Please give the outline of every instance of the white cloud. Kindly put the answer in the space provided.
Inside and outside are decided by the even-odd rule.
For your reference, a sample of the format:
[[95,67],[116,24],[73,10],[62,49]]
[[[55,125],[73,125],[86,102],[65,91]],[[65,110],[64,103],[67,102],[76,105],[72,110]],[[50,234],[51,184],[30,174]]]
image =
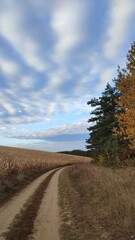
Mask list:
[[46,136],[52,136],[64,134],[71,134],[86,133],[87,129],[87,124],[86,120],[80,120],[80,121],[70,124],[65,124],[65,125],[50,129],[43,131],[43,134]]
[[107,84],[105,83],[112,81],[112,79],[114,75],[114,69],[112,68],[108,68],[104,70],[103,70],[101,74],[101,77],[100,78],[103,84]]
[[[0,82],[2,89],[0,96],[3,101],[1,103],[0,115],[3,122],[8,123],[28,123],[48,121],[55,119],[64,119],[61,115],[66,113],[66,118],[79,117],[88,114],[87,101],[98,93],[105,87],[106,83],[111,81],[113,77],[112,61],[107,60],[117,54],[120,45],[125,38],[125,34],[132,11],[132,5],[134,0],[112,0],[108,1],[111,5],[109,14],[103,16],[100,8],[98,18],[96,12],[98,1],[80,0],[49,0],[51,1],[35,0],[22,1],[14,0],[10,1],[6,0],[2,0],[2,6],[0,8],[0,32],[2,36],[2,54],[7,57],[0,58],[0,66],[2,70],[2,77]],[[97,44],[103,40],[103,31],[105,26],[100,26],[108,20],[109,26],[106,38],[106,44],[104,50],[105,55],[103,55],[102,46]],[[99,23],[100,17],[103,18],[97,29],[97,22]],[[104,0],[105,12],[108,6]]]
[[52,71],[54,72],[50,73],[49,78],[48,87],[46,87],[52,91],[53,90],[57,91],[56,90],[61,84],[63,80],[64,74],[64,72],[60,70],[56,70],[58,71]]
[[27,39],[29,40],[26,40],[24,45],[23,48],[24,48],[22,52],[21,50],[21,53],[23,57],[28,65],[34,68],[38,71],[41,72],[45,70],[46,70],[47,66],[47,65],[38,55],[39,48],[38,44],[33,41],[32,39]]
[[33,40],[33,36],[30,33],[29,29],[25,28],[24,27],[24,22],[23,22],[26,16],[24,10],[23,12],[23,8],[19,7],[19,3],[15,2],[17,1],[12,1],[12,3],[6,4],[4,6],[0,12],[0,31],[3,37],[4,37],[11,43],[14,48],[20,55],[26,64],[31,67],[37,70],[38,71],[43,71],[45,70],[47,66],[45,62],[39,55],[39,45]]
[[103,69],[100,74],[100,80],[97,84],[97,87],[98,91],[103,91],[105,88],[107,83],[111,83],[114,77],[114,69],[112,68],[105,68],[107,69]]
[[16,109],[11,103],[7,102],[4,100],[2,104],[2,107],[7,111],[9,115],[12,115],[16,114],[17,110]]
[[55,113],[56,107],[57,104],[53,102],[51,103],[49,103],[47,107],[47,116],[49,117],[53,115]]
[[135,1],[133,0],[112,0],[111,3],[111,8],[109,13],[108,14],[110,15],[110,19],[107,34],[107,39],[104,45],[104,54],[108,59],[112,59],[116,57],[121,46],[125,41],[128,35],[128,32],[130,28],[129,22],[130,24],[130,19],[134,13],[135,9]]
[[0,131],[2,131],[7,129],[6,126],[4,126],[0,125]]
[[59,62],[60,61],[65,60],[66,56],[67,58],[68,51],[78,44],[82,41],[84,36],[83,31],[84,17],[86,13],[85,11],[86,9],[85,2],[84,0],[82,5],[82,1],[78,0],[79,1],[74,1],[68,0],[70,1],[60,1],[55,8],[54,12],[53,12],[51,25],[57,38],[57,43],[54,50],[54,54],[53,56],[54,60]]
[[10,60],[5,58],[5,57],[0,56],[0,69],[3,73],[4,75],[8,77],[9,76],[13,75],[17,75],[18,74],[20,69],[19,70],[19,65],[13,61]]
[[70,79],[70,74],[69,70],[64,67],[66,66],[62,66],[62,67],[57,68],[57,70],[52,70],[48,75],[48,79],[49,79],[47,87],[48,91],[53,92],[55,92],[55,95],[58,91],[58,88],[64,83],[68,80],[66,79]]
[[19,84],[21,88],[26,89],[32,88],[33,84],[34,86],[35,81],[36,80],[31,77],[33,76],[29,76],[25,75],[21,77],[23,78],[20,79],[20,84]]
[[21,134],[16,135],[13,133],[9,134],[8,137],[27,139],[43,139],[51,137],[53,137],[65,135],[70,135],[85,134],[87,133],[87,129],[88,125],[86,120],[81,120],[79,121],[71,124],[67,124],[53,128],[47,129],[37,132],[27,133],[29,132],[21,132]]
[[63,113],[67,113],[68,109],[68,105],[65,101],[65,103],[60,103],[60,111],[63,115]]

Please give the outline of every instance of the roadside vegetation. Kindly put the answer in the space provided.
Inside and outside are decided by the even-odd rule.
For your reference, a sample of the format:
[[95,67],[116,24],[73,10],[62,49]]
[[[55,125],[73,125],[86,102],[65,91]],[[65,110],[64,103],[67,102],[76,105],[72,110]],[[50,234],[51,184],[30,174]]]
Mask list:
[[41,151],[22,149],[18,148],[4,147],[0,147],[0,205],[16,192],[35,178],[49,170],[54,169],[54,168],[75,163],[89,161],[89,160],[90,159],[81,157],[65,155],[64,154],[52,153]]
[[135,239],[135,168],[118,169],[114,169],[98,166],[91,164],[82,164],[80,165],[72,166],[68,168],[62,172],[60,177],[59,184],[60,197],[61,215],[63,220],[62,225],[60,231],[61,236],[61,240],[105,240],[124,240]]
[[88,103],[93,109],[90,114],[88,132],[89,130],[89,139],[86,140],[86,147],[88,151],[88,155],[92,156],[95,164],[83,164],[70,167],[62,172],[59,184],[60,198],[61,214],[63,221],[60,231],[61,233],[61,240],[124,240],[135,239],[135,41],[131,46],[131,48],[128,53],[126,66],[123,70],[118,66],[118,78],[113,80],[113,86],[107,83],[106,87],[99,98],[93,98]]
[[[111,166],[118,166],[127,165],[131,164],[134,165],[135,155],[135,41],[131,46],[131,48],[127,55],[127,61],[126,66],[123,70],[118,66],[118,75],[117,79],[113,79],[112,87],[108,82],[105,89],[102,93],[101,97],[91,99],[88,103],[93,109],[90,119],[87,121],[91,124],[88,129],[90,137],[86,141],[86,147],[97,163],[104,165]],[[107,80],[110,82],[110,79]]]

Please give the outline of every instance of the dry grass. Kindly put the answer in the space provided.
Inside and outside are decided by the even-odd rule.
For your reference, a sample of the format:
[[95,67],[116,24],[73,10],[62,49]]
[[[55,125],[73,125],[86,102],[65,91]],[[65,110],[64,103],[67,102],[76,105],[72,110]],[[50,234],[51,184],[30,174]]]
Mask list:
[[18,184],[18,182],[22,182],[24,179],[33,174],[37,174],[36,176],[41,173],[49,169],[56,168],[54,167],[66,165],[74,163],[83,162],[89,161],[89,159],[84,157],[72,156],[62,154],[45,152],[44,151],[40,151],[24,149],[19,148],[3,147],[0,146],[0,198],[2,197],[6,197],[2,194],[6,192],[6,196],[12,188],[13,186]]
[[94,166],[90,164],[82,164],[80,165],[72,166],[61,174],[60,185],[60,193],[61,197],[60,201],[62,212],[63,220],[63,224],[61,230],[62,240],[106,240],[120,240],[135,239],[135,168],[119,169],[109,169],[101,167]]

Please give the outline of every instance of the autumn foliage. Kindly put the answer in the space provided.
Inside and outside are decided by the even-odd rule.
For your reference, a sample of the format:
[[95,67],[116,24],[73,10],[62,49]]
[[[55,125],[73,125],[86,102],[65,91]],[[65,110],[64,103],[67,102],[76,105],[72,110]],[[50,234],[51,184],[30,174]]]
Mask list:
[[123,70],[118,66],[118,75],[117,79],[113,80],[114,87],[107,83],[104,93],[103,91],[101,97],[92,99],[87,104],[95,108],[91,113],[91,118],[87,121],[91,124],[88,129],[90,137],[86,141],[87,145],[86,146],[96,160],[102,164],[112,165],[111,166],[124,164],[129,162],[129,158],[132,162],[135,156],[135,41],[131,46],[131,48],[128,53],[126,66]]
[[118,79],[119,79],[116,83],[116,85],[120,93],[120,96],[117,102],[121,109],[121,113],[117,114],[116,115],[116,119],[117,117],[119,127],[115,132],[122,137],[122,139],[129,142],[129,148],[135,150],[135,43],[133,43],[131,49],[128,54],[127,57],[128,61],[126,67],[126,69],[121,70],[119,67],[118,72]]

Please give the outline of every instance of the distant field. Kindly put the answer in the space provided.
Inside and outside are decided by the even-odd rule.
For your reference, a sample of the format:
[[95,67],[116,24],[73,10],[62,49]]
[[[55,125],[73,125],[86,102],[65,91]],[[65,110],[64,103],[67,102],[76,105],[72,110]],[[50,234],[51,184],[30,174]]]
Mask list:
[[28,173],[30,173],[33,171],[40,171],[68,164],[84,162],[88,162],[89,160],[88,158],[75,156],[70,156],[65,154],[53,153],[41,151],[24,149],[19,148],[7,147],[0,146],[0,186],[2,186],[5,182],[9,181],[14,177],[19,179]]

